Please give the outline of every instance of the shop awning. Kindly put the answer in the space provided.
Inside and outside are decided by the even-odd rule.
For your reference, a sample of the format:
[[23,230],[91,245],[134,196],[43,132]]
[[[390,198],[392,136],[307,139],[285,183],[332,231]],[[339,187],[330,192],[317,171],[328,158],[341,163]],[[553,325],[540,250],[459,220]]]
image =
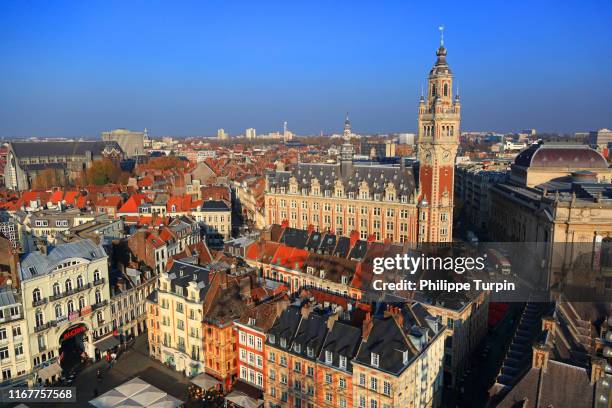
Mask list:
[[233,391],[225,397],[226,400],[233,403],[240,407],[245,408],[258,408],[263,407],[264,401],[255,399],[239,391]]
[[44,381],[48,379],[49,379],[50,381],[53,376],[59,376],[63,370],[58,362],[55,362],[43,368],[38,371],[38,377],[42,379]]
[[169,395],[164,391],[147,383],[138,377],[136,377],[123,384],[107,392],[93,400],[88,402],[96,408],[169,408],[177,408],[183,405],[183,402]]
[[111,335],[111,336],[105,338],[94,343],[95,347],[102,352],[104,352],[120,344],[119,340],[115,337]]
[[221,384],[221,382],[213,377],[205,373],[203,373],[191,379],[191,382],[204,390],[208,390],[212,388],[215,388],[216,386]]

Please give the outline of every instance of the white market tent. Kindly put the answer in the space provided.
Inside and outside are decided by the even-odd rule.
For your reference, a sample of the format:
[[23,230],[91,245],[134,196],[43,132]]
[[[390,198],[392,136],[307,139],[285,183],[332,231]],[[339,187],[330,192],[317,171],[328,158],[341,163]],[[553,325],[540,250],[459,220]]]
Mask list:
[[240,407],[247,408],[258,408],[263,407],[264,401],[255,399],[239,391],[233,391],[225,397],[225,399]]
[[138,377],[136,377],[123,384],[105,393],[93,400],[88,402],[96,408],[140,408],[144,407],[167,408],[177,408],[183,404],[183,402],[169,395],[163,391],[155,387]]

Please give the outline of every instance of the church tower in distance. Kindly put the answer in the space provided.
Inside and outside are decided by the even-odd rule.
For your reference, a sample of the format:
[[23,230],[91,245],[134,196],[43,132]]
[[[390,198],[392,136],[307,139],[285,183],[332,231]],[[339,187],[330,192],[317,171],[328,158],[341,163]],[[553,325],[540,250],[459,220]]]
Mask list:
[[420,199],[418,205],[419,226],[418,237],[419,242],[452,242],[453,197],[454,189],[454,170],[455,160],[459,143],[460,129],[460,103],[458,94],[453,98],[452,88],[453,76],[446,60],[447,51],[442,37],[440,46],[436,53],[437,59],[429,74],[427,100],[421,95],[419,107],[417,147],[418,145]]

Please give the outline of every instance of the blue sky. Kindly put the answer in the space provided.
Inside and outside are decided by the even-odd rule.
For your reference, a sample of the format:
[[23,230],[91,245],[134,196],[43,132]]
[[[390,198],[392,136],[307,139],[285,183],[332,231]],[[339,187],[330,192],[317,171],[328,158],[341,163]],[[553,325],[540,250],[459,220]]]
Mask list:
[[344,112],[349,111],[356,132],[414,131],[419,91],[433,63],[439,40],[438,25],[444,25],[448,59],[461,92],[463,107],[462,130],[490,130],[507,131],[533,128],[550,131],[569,132],[612,126],[612,24],[612,2],[602,1],[497,1],[467,2],[357,1],[148,1],[4,1],[0,2],[0,137],[31,136],[95,136],[104,130],[119,127],[138,129],[147,127],[152,135],[212,135],[222,126],[233,135],[253,126],[260,132],[280,130],[285,119],[296,133],[341,132]]

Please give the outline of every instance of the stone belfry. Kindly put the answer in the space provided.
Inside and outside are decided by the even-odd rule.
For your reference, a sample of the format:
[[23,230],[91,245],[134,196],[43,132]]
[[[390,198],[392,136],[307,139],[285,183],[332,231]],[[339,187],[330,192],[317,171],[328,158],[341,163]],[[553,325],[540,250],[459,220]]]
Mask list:
[[420,191],[418,240],[422,242],[452,242],[452,235],[454,168],[456,155],[459,143],[460,129],[460,103],[458,94],[453,98],[452,88],[453,82],[453,76],[446,60],[447,51],[444,45],[442,26],[440,47],[436,51],[437,59],[429,74],[428,83],[427,100],[423,94],[420,99],[418,118],[418,137],[417,142],[419,164],[419,185]]
[[341,169],[340,169],[342,177],[347,177],[352,175],[352,167],[353,163],[354,149],[351,140],[352,135],[351,124],[347,113],[345,118],[343,134],[343,138],[344,142],[341,148],[340,157]]

